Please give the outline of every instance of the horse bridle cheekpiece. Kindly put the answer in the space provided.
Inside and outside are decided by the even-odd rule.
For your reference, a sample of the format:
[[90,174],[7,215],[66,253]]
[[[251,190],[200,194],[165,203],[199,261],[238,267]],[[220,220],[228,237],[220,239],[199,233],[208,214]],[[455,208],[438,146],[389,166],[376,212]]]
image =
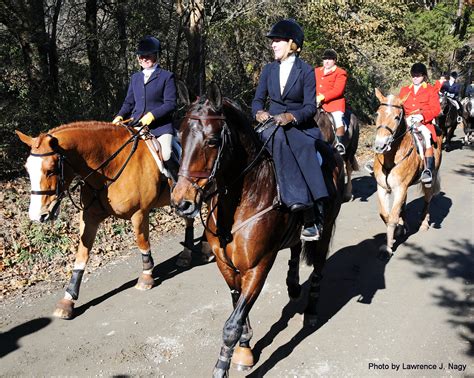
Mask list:
[[386,125],[380,125],[376,128],[376,132],[380,129],[384,129],[390,132],[390,136],[388,140],[386,145],[388,150],[390,150],[391,146],[391,145],[395,140],[400,138],[400,136],[396,137],[395,139],[395,135],[404,117],[404,111],[403,106],[390,104],[388,103],[380,103],[380,106],[392,107],[394,108],[401,109],[401,113],[400,118],[396,127],[395,130]]
[[[205,188],[210,187],[215,177],[217,171],[220,165],[220,162],[226,145],[230,144],[230,130],[225,121],[226,117],[223,115],[209,115],[205,116],[195,115],[187,115],[186,118],[199,121],[218,120],[223,121],[218,152],[212,168],[211,170],[199,171],[191,171],[180,168],[178,175],[187,179],[191,184],[201,195],[203,200],[207,200]],[[197,181],[200,179],[205,179],[209,180],[202,186],[198,186]]]

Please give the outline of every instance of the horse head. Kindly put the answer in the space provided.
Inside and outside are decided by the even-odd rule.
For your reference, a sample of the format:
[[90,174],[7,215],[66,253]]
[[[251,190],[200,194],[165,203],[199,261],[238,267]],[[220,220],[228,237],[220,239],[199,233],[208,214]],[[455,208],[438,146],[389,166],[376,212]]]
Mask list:
[[468,97],[467,100],[464,101],[463,108],[463,114],[465,118],[474,118],[474,97],[470,96],[472,97]]
[[231,143],[230,138],[230,133],[223,110],[223,101],[220,89],[215,84],[211,84],[205,96],[197,99],[192,105],[189,100],[189,94],[186,87],[178,83],[178,91],[181,100],[189,107],[181,123],[179,133],[182,146],[182,159],[178,175],[179,179],[172,192],[171,203],[179,215],[192,218],[198,214],[208,191],[213,185],[217,171],[223,159],[223,152],[226,146]]
[[374,144],[374,151],[377,153],[382,154],[391,150],[391,146],[400,128],[405,124],[404,117],[403,104],[406,98],[402,99],[397,96],[391,95],[385,97],[376,87],[375,92],[376,96],[380,103],[379,107],[376,113],[376,132]]
[[31,189],[31,197],[29,209],[29,216],[31,220],[36,221],[43,222],[56,219],[58,215],[60,202],[64,195],[66,185],[63,168],[64,158],[58,148],[58,142],[56,138],[49,134],[42,134],[36,138],[31,137],[16,130],[20,140],[31,148],[30,154],[26,162],[25,167],[30,177]]

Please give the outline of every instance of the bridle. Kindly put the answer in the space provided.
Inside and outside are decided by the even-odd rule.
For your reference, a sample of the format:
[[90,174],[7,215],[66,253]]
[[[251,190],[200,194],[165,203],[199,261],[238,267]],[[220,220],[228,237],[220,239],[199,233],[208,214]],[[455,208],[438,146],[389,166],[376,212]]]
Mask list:
[[[187,179],[190,183],[199,193],[204,201],[209,197],[207,190],[212,187],[214,182],[216,173],[220,165],[224,150],[227,145],[231,145],[231,136],[229,128],[226,122],[226,117],[223,115],[209,115],[205,116],[197,115],[189,115],[184,118],[186,118],[200,121],[219,120],[223,122],[220,138],[221,143],[219,145],[217,156],[211,169],[200,171],[192,171],[183,169],[180,167],[178,175]],[[201,179],[207,179],[207,182],[201,186],[196,183]]]
[[399,135],[397,135],[398,130],[401,123],[404,117],[404,111],[403,106],[399,105],[395,105],[387,103],[381,103],[380,106],[392,107],[394,108],[401,109],[400,117],[396,126],[395,129],[393,129],[386,125],[380,125],[376,128],[376,132],[380,129],[384,129],[390,132],[390,136],[388,139],[384,149],[381,153],[383,153],[391,149],[391,145],[397,140],[401,138],[405,135],[408,130],[408,129],[404,132]]

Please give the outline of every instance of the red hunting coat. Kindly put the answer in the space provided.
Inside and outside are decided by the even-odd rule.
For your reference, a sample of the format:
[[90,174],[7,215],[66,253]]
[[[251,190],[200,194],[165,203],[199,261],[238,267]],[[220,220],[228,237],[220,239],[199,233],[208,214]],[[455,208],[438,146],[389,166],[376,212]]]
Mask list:
[[324,99],[322,107],[327,112],[340,111],[345,112],[345,105],[344,92],[347,79],[347,72],[341,68],[334,66],[330,73],[324,74],[324,67],[319,67],[315,68],[316,86],[316,95],[320,94],[324,95]]
[[407,98],[403,104],[404,111],[406,116],[417,114],[421,114],[424,118],[422,123],[431,131],[433,141],[436,141],[436,132],[433,124],[432,123],[433,119],[439,115],[441,111],[438,94],[434,87],[424,82],[421,85],[417,93],[414,93],[413,84],[401,88],[399,96],[402,99]]

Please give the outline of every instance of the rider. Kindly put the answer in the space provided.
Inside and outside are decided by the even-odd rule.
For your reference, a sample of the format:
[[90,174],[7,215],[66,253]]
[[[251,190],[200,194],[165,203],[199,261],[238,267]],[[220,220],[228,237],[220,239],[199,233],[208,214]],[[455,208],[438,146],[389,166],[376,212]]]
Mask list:
[[426,149],[424,153],[424,171],[422,172],[421,181],[425,184],[431,184],[434,167],[434,153],[431,140],[436,140],[436,132],[432,122],[434,118],[438,116],[441,110],[438,95],[434,88],[427,83],[428,76],[426,66],[421,63],[416,63],[411,67],[412,85],[401,87],[399,97],[404,99],[403,106],[408,127],[417,127],[421,132],[424,138]]
[[445,81],[446,83],[448,76],[449,78],[449,74],[445,73],[443,73],[439,76],[441,77],[437,80],[435,82],[433,85],[434,88],[437,93],[440,92],[441,92],[441,88],[444,83]]
[[452,99],[455,106],[459,114],[461,107],[460,108],[459,98],[461,90],[461,88],[460,84],[456,82],[458,76],[457,72],[453,71],[450,75],[449,80],[445,81],[442,86],[441,88],[441,92],[445,94]]
[[315,68],[316,88],[316,95],[317,105],[322,104],[322,108],[327,112],[332,114],[336,130],[336,138],[337,142],[335,147],[341,155],[345,154],[344,138],[345,130],[343,120],[345,109],[345,101],[344,94],[347,78],[347,74],[345,70],[336,65],[337,57],[336,51],[332,49],[326,49],[323,54],[322,58],[324,66]]
[[[316,157],[315,140],[322,139],[321,133],[315,126],[313,118],[316,112],[314,71],[311,66],[298,57],[303,46],[304,34],[300,26],[293,19],[285,19],[274,24],[267,36],[271,40],[275,61],[268,64],[263,68],[252,105],[252,113],[258,123],[264,123],[273,117],[274,123],[261,133],[262,140],[266,140],[275,130],[274,139],[268,143],[267,147],[273,158],[282,202],[293,212],[303,212],[304,226],[301,236],[302,240],[318,240],[321,236],[323,220],[323,203],[328,194],[321,169]],[[269,105],[268,110],[263,109],[268,97]]]
[[161,50],[161,43],[157,38],[147,35],[139,41],[136,53],[138,62],[142,69],[131,76],[128,92],[121,108],[114,120],[114,124],[120,123],[124,118],[131,117],[140,121],[141,125],[149,127],[152,135],[156,137],[161,147],[161,152],[164,166],[170,174],[172,179],[176,182],[179,165],[177,158],[172,152],[172,140],[174,133],[174,129],[172,125],[172,115],[176,108],[176,88],[174,74],[161,68],[158,63],[159,54]]

